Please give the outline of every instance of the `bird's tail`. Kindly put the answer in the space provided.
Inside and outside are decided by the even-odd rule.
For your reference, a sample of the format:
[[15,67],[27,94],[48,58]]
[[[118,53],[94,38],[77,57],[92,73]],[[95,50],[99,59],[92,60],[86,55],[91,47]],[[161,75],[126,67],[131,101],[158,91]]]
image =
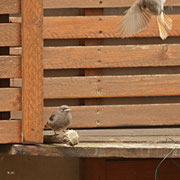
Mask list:
[[168,30],[169,32],[172,28],[172,22],[171,18],[167,16],[167,15],[162,12],[158,17],[157,15],[157,19],[159,30],[160,35],[161,39],[165,40],[166,39],[168,35]]

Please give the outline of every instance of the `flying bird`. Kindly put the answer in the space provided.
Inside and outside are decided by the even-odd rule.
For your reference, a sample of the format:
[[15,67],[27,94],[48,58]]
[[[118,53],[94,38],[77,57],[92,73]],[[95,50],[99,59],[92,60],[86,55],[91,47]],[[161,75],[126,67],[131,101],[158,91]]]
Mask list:
[[72,119],[72,116],[70,112],[68,111],[72,110],[67,105],[63,105],[59,107],[56,112],[52,114],[47,122],[46,127],[49,127],[54,130],[55,135],[57,135],[56,131],[60,131],[60,130],[64,132],[65,132],[65,131],[70,123]]
[[123,37],[127,37],[137,33],[143,30],[147,26],[151,19],[152,15],[154,15],[156,16],[159,29],[160,36],[162,40],[165,40],[167,38],[168,34],[168,33],[172,28],[172,19],[165,14],[164,11],[164,2],[165,4],[166,0],[136,0],[136,2],[127,10],[125,15],[124,16],[117,25],[118,25],[118,31],[122,36]]

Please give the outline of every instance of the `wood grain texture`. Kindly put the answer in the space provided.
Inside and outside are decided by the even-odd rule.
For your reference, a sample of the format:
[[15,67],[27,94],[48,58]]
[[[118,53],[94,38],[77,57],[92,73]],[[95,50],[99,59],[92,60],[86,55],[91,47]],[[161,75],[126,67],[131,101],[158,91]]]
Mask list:
[[18,0],[1,0],[0,3],[0,14],[19,14],[21,10],[20,9],[20,2],[22,1]]
[[67,98],[89,98],[112,97],[131,97],[154,96],[165,96],[180,95],[180,84],[179,86],[180,79],[180,75],[140,75],[132,76],[104,76],[100,77],[96,76],[92,77],[75,77],[53,78],[44,78],[44,99]]
[[[180,64],[179,58],[180,48],[180,44],[165,44],[163,45],[144,45],[110,46],[91,46],[85,47],[81,46],[77,47],[44,47],[43,52],[44,52],[43,57],[44,55],[43,63],[44,69],[61,69],[84,68],[96,68],[131,67],[143,67],[154,66],[152,67],[161,66],[179,66]],[[22,48],[10,47],[10,55],[21,55],[22,51]]]
[[21,44],[21,40],[20,35],[21,37],[20,33],[21,34],[20,24],[12,23],[1,23],[0,26],[0,46],[20,46]]
[[21,110],[21,89],[19,88],[0,88],[0,111],[6,111]]
[[[116,32],[117,30],[116,24],[121,20],[122,16],[79,16],[75,17],[44,17],[44,39],[71,39],[92,38],[121,38],[120,34]],[[141,32],[136,34],[130,37],[159,37],[159,35],[158,26],[155,18],[152,18],[152,19],[147,28]],[[172,18],[173,22],[173,27],[171,31],[169,32],[169,36],[180,36],[180,30],[179,21],[180,15],[168,15]],[[10,18],[12,22],[21,22],[21,18],[17,17],[12,17],[14,18]]]
[[[156,104],[154,105],[120,105],[98,106],[90,106],[72,107],[72,112],[73,120],[71,124],[71,128],[86,128],[107,127],[111,127],[134,126],[142,126],[165,125],[179,125],[180,123],[180,114],[179,110],[180,108],[180,104]],[[44,124],[49,119],[50,115],[54,112],[55,108],[45,108],[44,111]]]
[[[80,134],[78,131],[80,137],[79,139],[80,143],[94,142],[95,143],[102,142],[107,143],[111,143],[115,142],[115,143],[119,142],[124,143],[172,143],[173,141],[179,143],[180,143],[179,135],[175,136],[168,135],[164,136],[163,135],[155,136],[155,135],[153,136],[147,135],[147,133],[143,136],[138,135],[128,136],[129,135],[125,136],[126,135],[113,136],[109,134],[102,136],[100,130],[97,130],[99,135],[89,135],[83,136],[81,132]],[[53,135],[53,131],[49,131],[49,133],[48,134],[52,136]],[[144,132],[146,132],[146,129],[144,129]],[[171,129],[171,131],[174,131],[174,129]],[[164,128],[160,129],[163,130],[163,129]],[[120,131],[122,130],[121,128]],[[85,130],[88,131],[90,130]],[[79,131],[81,131],[80,129]],[[112,129],[111,131],[113,131]],[[46,131],[45,132],[46,134]]]
[[[164,128],[160,127],[158,128],[132,128],[126,129],[122,128],[118,129],[92,129],[88,130],[84,129],[80,130],[77,130],[78,134],[83,137],[95,137],[99,138],[108,137],[115,137],[113,138],[122,137],[142,137],[140,138],[152,137],[157,138],[155,137],[160,137],[164,136],[164,140],[167,140],[168,143],[173,141],[169,139],[166,139],[166,136],[170,136],[178,138],[180,136],[180,132],[178,127],[176,128]],[[45,130],[44,134],[46,132]]]
[[[110,0],[105,0],[99,1],[101,0],[71,0],[67,1],[61,0],[44,0],[44,8],[48,8],[46,9],[53,8],[110,8],[115,7],[113,8],[120,7],[127,7],[132,5],[135,1],[136,0],[114,0],[108,1]],[[179,0],[168,0],[166,3],[166,5],[176,6],[180,6],[180,4]]]
[[[93,106],[71,106],[72,111],[71,112],[73,117],[73,121],[71,123],[69,127],[72,128],[87,128],[108,127],[141,126],[146,126],[169,125],[180,125],[180,114],[179,110],[180,108],[180,104],[153,104],[145,105],[111,105],[105,106],[107,105]],[[54,113],[57,109],[57,107],[44,107],[44,126],[53,112]],[[21,111],[12,111],[11,114],[11,119],[22,119]],[[131,134],[131,129],[129,135]]]
[[23,142],[21,140],[21,120],[1,120],[0,123],[0,144],[15,143],[19,143]]
[[[161,75],[139,75],[117,76],[100,76],[78,77],[60,77],[44,78],[44,99],[69,98],[93,98],[114,97],[131,97],[164,96],[171,96],[180,95],[180,87],[179,83],[180,79],[180,74],[163,74]],[[14,79],[10,82],[12,87],[21,87],[21,79]]]
[[155,144],[149,143],[95,143],[91,142],[93,143],[80,143],[76,146],[72,148],[72,147],[65,145],[61,144],[61,145],[57,144],[49,145],[37,145],[39,146],[31,145],[13,145],[13,149],[10,154],[16,155],[18,154],[23,155],[21,154],[26,155],[54,157],[96,157],[100,158],[105,157],[131,158],[164,158],[170,151],[176,147],[175,151],[168,157],[176,158],[180,158],[180,145],[175,143],[158,143],[160,144],[154,143]]
[[44,69],[57,69],[88,68],[100,68],[123,67],[135,67],[158,66],[180,66],[179,56],[180,52],[180,47],[177,43],[177,45],[143,45],[137,46],[139,45],[127,46],[100,46],[78,47],[44,47]]
[[[122,17],[122,16],[84,16],[80,17],[44,17],[44,38],[47,39],[66,39],[71,38],[69,39],[78,38],[116,38],[121,37],[119,33],[115,32],[117,31],[117,27],[115,25],[119,22]],[[159,37],[159,35],[157,23],[155,18],[152,18],[152,20],[148,26],[145,30],[139,33],[132,36],[133,37]],[[180,15],[170,15],[173,21],[173,27],[171,31],[169,32],[169,36],[180,36],[180,30],[179,21]]]
[[0,78],[16,78],[21,77],[21,58],[18,56],[0,56]]
[[23,91],[23,143],[43,143],[43,65],[42,61],[43,57],[43,0],[27,0],[22,2],[22,41],[22,45],[23,53],[22,51],[23,61],[23,87],[22,85]]

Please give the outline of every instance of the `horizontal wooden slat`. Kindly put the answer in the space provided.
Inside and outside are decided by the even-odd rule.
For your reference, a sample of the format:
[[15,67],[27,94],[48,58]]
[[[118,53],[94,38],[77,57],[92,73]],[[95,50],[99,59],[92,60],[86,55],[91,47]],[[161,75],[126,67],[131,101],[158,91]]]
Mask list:
[[[132,5],[135,1],[136,0],[110,0],[112,1],[106,0],[101,1],[99,0],[75,0],[66,1],[62,0],[44,0],[44,8],[48,9],[55,8],[106,8],[127,7]],[[0,2],[0,8],[1,6],[0,14],[16,14],[20,13],[20,0],[4,0]],[[170,6],[168,5],[175,6],[180,6],[180,4],[179,0],[168,0],[165,5]]]
[[[120,37],[120,35],[117,31],[117,26],[115,26],[121,18],[120,16],[95,16],[97,17],[89,16],[82,17],[84,16],[80,17],[45,17],[44,20],[44,38],[47,39],[58,39],[71,38],[69,39],[78,38],[115,38]],[[156,20],[155,18],[152,18],[152,20],[148,26],[145,30],[131,37],[159,37],[159,33]],[[180,15],[171,15],[170,17],[172,18],[173,22],[173,27],[171,31],[169,32],[169,36],[180,36],[180,27],[179,23]]]
[[[69,98],[93,98],[114,97],[132,97],[155,96],[169,96],[180,95],[180,84],[179,86],[180,78],[180,74],[171,74],[167,75],[146,75],[112,76],[106,76],[72,77],[44,78],[44,99]],[[21,79],[14,79],[10,82],[12,87],[21,87]]]
[[21,143],[21,120],[0,120],[0,144],[13,143]]
[[10,23],[4,23],[0,24],[0,46],[20,46],[21,43],[20,42],[21,40],[20,35],[21,37],[20,33],[21,35],[20,28],[20,24]]
[[9,50],[9,54],[12,55],[22,55],[22,48],[20,47],[10,47]]
[[[134,0],[99,0],[71,0],[67,1],[61,0],[44,0],[44,8],[79,8],[110,8],[115,7],[113,8],[120,7],[125,7],[130,6],[136,1]],[[166,5],[176,6],[180,6],[180,4],[179,0],[168,0],[166,3]]]
[[21,92],[20,88],[0,88],[0,111],[8,111],[17,110],[21,110]]
[[[74,107],[72,108],[72,112],[73,120],[71,124],[71,127],[77,127],[75,128],[82,127],[80,128],[87,127],[89,128],[94,127],[108,127],[131,126],[139,126],[145,125],[143,126],[156,125],[175,125],[180,124],[180,114],[179,110],[180,108],[180,104],[158,104],[156,105],[125,105],[103,106],[90,106]],[[47,123],[47,121],[55,108],[45,108],[44,119]]]
[[[170,125],[180,125],[180,104],[152,104],[150,105],[120,105],[98,106],[75,106],[71,107],[73,119],[70,125],[71,128],[85,128],[106,127],[112,127],[133,126],[137,126]],[[44,108],[44,125],[45,125],[51,114],[58,109],[55,107]],[[11,119],[22,119],[22,115],[20,111],[16,111],[11,113]]]
[[[108,129],[80,129],[76,130],[79,135],[79,139],[80,143],[85,142],[97,143],[100,142],[105,142],[109,143],[112,142],[137,143],[165,143],[180,142],[179,136],[180,136],[179,128],[164,128],[160,127],[162,128],[130,128]],[[48,129],[44,130],[44,136],[50,136],[54,134],[55,133],[51,130],[46,130]]]
[[97,158],[104,157],[108,157],[129,158],[164,158],[168,153],[174,149],[174,150],[168,157],[168,158],[172,157],[173,158],[180,158],[180,145],[176,143],[125,143],[121,143],[117,142],[119,143],[80,143],[74,147],[68,146],[65,144],[58,144],[48,145],[42,144],[37,146],[35,145],[13,145],[12,149],[11,154],[15,155],[20,154],[18,155],[22,155],[26,154],[27,155],[55,157],[99,157]]
[[0,3],[0,14],[16,14],[20,13],[20,5],[21,1],[19,0],[1,0]]
[[[44,47],[44,69],[62,69],[83,68],[100,68],[123,67],[136,67],[159,66],[179,66],[180,64],[179,58],[180,50],[180,44],[166,44],[164,45],[143,45],[121,46],[91,46],[81,47],[83,46],[77,47]],[[21,55],[22,49],[20,48],[10,48],[10,54],[17,55]]]
[[[79,133],[81,130],[77,131],[79,135],[79,141],[83,143],[87,142],[96,143],[100,142],[109,143],[119,142],[126,143],[160,143],[172,143],[174,139],[174,142],[180,143],[180,140],[179,135],[175,136],[165,135],[167,136],[135,136],[137,135],[131,136],[120,136],[116,137],[110,136],[101,136],[101,133],[99,133],[99,136],[83,136],[82,133]],[[49,135],[47,136],[52,135],[50,136],[54,135],[54,131],[50,131],[49,129]],[[171,131],[173,131],[172,128]],[[85,130],[88,131],[90,130]],[[146,132],[146,129],[145,130]]]
[[21,60],[20,56],[0,56],[0,78],[16,78],[21,77]]
[[180,75],[147,75],[149,76],[143,75],[135,76],[115,76],[93,77],[78,77],[56,78],[45,78],[44,83],[44,99],[65,98],[87,98],[108,97],[123,97],[146,96],[161,96],[180,95],[180,84],[179,86],[180,79]]
[[179,57],[180,51],[180,45],[153,45],[131,46],[111,46],[79,47],[50,47],[44,48],[44,68],[47,69],[79,68],[104,68],[109,67],[107,68],[116,67],[131,67],[154,66],[175,66],[180,65]]
[[[120,38],[121,36],[117,31],[118,27],[115,25],[121,20],[122,16],[79,16],[75,17],[44,17],[44,39],[68,39],[89,38]],[[152,17],[152,21],[149,24],[147,28],[141,32],[136,34],[130,37],[159,37],[159,32],[156,19]],[[173,21],[173,27],[171,31],[169,32],[169,36],[180,36],[180,28],[179,21],[180,15],[170,15]],[[14,17],[10,18],[12,22],[21,22],[21,18],[17,17]]]
[[[84,130],[86,129],[77,130],[77,131],[81,136],[86,137],[123,137],[159,137],[164,136],[165,140],[167,135],[168,136],[179,137],[180,135],[180,128],[166,128],[160,127],[158,128],[140,128],[116,129],[96,129]],[[167,141],[170,141],[170,139],[167,139]],[[48,130],[49,131],[48,133],[50,134],[50,131]]]

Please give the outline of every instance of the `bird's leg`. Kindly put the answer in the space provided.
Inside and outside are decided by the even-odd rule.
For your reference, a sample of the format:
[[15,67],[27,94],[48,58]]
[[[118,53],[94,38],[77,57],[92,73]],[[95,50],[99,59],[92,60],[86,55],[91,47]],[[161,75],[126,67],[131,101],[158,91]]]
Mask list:
[[62,132],[65,133],[66,133],[66,131],[67,127],[63,129]]
[[54,129],[54,134],[55,136],[58,135]]

